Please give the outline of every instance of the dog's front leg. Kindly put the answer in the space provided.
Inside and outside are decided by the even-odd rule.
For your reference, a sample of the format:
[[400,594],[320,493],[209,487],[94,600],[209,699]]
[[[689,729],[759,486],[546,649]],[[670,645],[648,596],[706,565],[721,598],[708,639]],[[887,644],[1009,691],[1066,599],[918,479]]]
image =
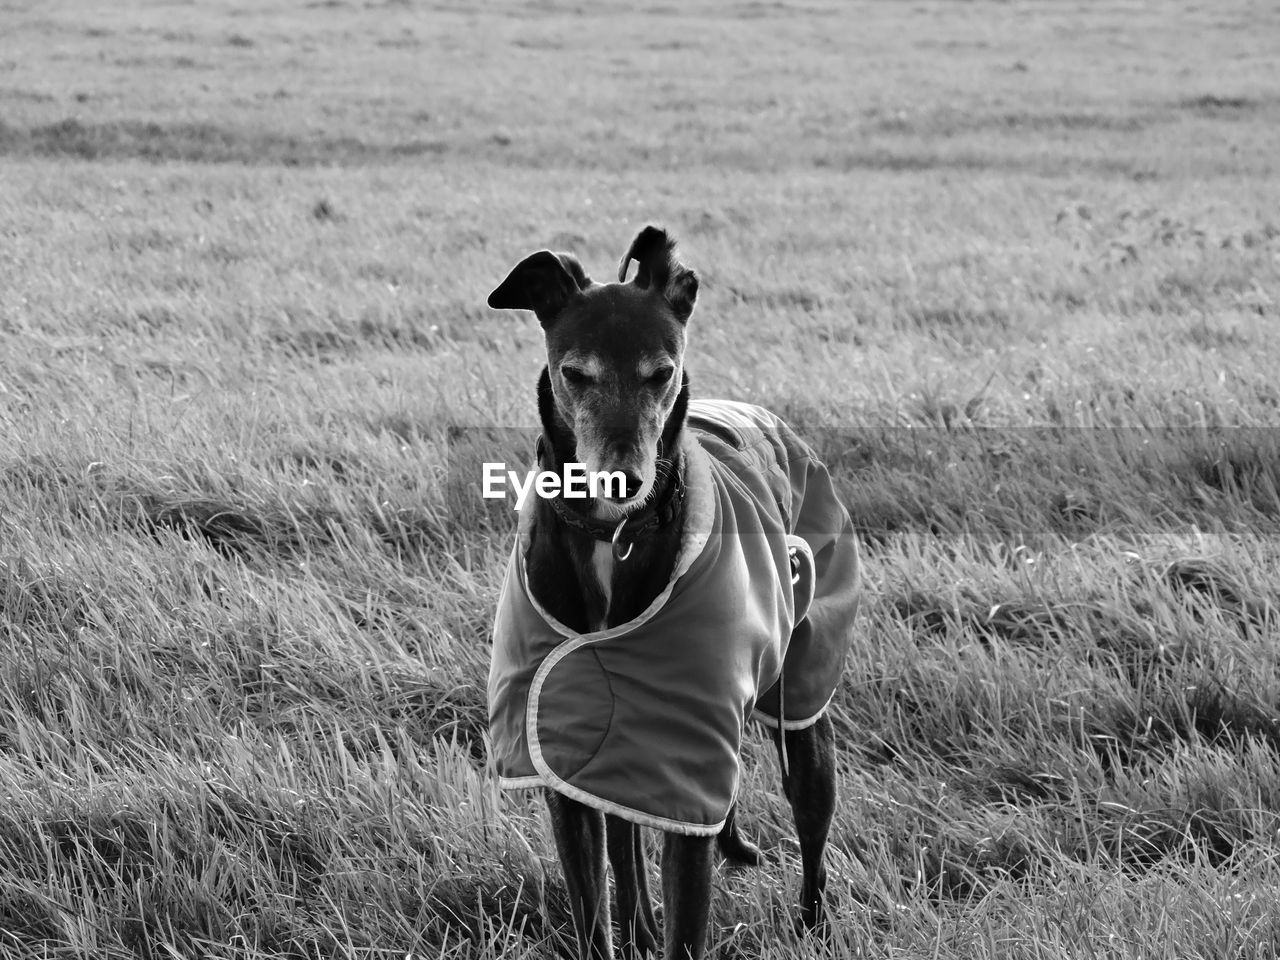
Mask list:
[[804,929],[811,930],[823,923],[823,900],[827,873],[823,863],[825,847],[835,805],[835,777],[834,728],[829,717],[824,713],[815,724],[803,729],[784,733],[788,762],[783,784],[794,815],[801,854],[802,872],[801,919]]
[[664,915],[664,960],[700,960],[704,953],[709,918],[713,851],[714,838],[687,836],[665,833],[662,866]]
[[617,919],[621,931],[622,955],[627,958],[633,958],[657,952],[657,926],[650,894],[642,839],[639,826],[608,814],[606,820],[609,859],[614,878]]
[[545,793],[558,854],[570,902],[579,949],[579,956],[585,960],[611,960],[612,954],[605,857],[605,827],[602,813],[548,789]]

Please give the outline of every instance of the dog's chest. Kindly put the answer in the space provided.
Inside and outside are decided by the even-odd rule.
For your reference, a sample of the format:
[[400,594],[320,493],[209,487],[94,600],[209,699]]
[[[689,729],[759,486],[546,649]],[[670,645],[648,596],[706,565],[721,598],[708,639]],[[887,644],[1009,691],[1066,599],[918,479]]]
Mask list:
[[594,546],[592,556],[592,568],[597,578],[604,603],[604,608],[599,622],[591,625],[591,630],[603,630],[607,626],[609,610],[612,598],[612,583],[614,567],[612,543],[597,542]]

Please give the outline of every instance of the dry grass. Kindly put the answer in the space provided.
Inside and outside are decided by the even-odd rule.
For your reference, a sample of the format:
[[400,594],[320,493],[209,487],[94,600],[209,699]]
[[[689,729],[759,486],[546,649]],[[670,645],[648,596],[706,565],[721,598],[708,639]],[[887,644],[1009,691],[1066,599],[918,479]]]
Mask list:
[[[0,790],[0,955],[19,957],[552,957],[566,934],[562,887],[537,803],[498,795],[483,766],[488,627],[512,516],[478,502],[474,459],[527,453],[541,337],[534,322],[489,313],[482,300],[514,259],[543,245],[572,249],[602,278],[643,222],[665,222],[704,279],[690,361],[697,391],[772,404],[812,437],[832,466],[864,535],[871,587],[860,639],[837,703],[843,801],[833,840],[831,957],[1271,957],[1280,952],[1274,905],[1280,890],[1280,589],[1277,346],[1280,288],[1280,84],[1271,68],[1280,18],[1271,6],[972,2],[630,6],[329,3],[22,4],[0,6]],[[742,818],[769,856],[761,871],[719,873],[714,935],[721,957],[809,955],[790,930],[799,869],[773,759],[762,741],[750,749]]]

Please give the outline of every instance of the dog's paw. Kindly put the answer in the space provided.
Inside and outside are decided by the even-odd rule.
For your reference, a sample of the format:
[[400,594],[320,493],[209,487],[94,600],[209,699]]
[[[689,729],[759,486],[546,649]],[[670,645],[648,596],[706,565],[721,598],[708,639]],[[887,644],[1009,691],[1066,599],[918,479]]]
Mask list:
[[763,856],[759,847],[745,839],[736,830],[732,832],[722,832],[718,837],[718,843],[721,853],[728,862],[735,865],[752,867],[759,866],[763,861]]
[[627,939],[621,946],[621,955],[624,960],[643,960],[647,957],[656,956],[659,951],[659,947],[656,935],[647,931],[636,931],[634,938]]
[[829,937],[831,929],[821,903],[802,904],[800,914],[793,919],[793,929],[797,939],[803,939],[807,937],[814,937],[824,941]]

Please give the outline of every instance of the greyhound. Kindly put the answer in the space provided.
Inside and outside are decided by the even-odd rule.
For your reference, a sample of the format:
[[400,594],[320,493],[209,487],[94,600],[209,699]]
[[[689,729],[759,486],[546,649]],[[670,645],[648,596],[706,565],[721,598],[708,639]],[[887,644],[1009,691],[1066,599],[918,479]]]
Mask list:
[[[851,521],[832,491],[826,470],[786,425],[761,408],[724,401],[691,401],[685,362],[687,331],[700,282],[678,259],[667,232],[651,225],[639,233],[622,259],[617,283],[593,283],[574,255],[541,250],[518,263],[488,298],[490,308],[532,310],[544,330],[547,354],[536,392],[542,428],[536,455],[541,468],[582,463],[588,471],[621,472],[625,489],[577,505],[562,497],[535,499],[525,508],[498,610],[489,691],[494,754],[504,787],[543,787],[582,958],[613,957],[605,855],[615,880],[614,909],[625,957],[656,952],[659,932],[650,898],[640,827],[664,831],[661,865],[664,957],[697,960],[705,953],[715,838],[726,860],[755,866],[761,851],[741,835],[735,819],[742,729],[751,714],[776,728],[785,792],[794,813],[802,857],[801,926],[808,931],[823,923],[824,850],[835,806],[834,729],[824,710],[838,683],[856,609],[858,568]],[[732,511],[735,524],[756,524],[766,537],[710,528]],[[721,698],[707,691],[737,669],[747,679],[724,684],[743,693]],[[820,662],[814,682],[792,661]],[[683,659],[699,642],[707,652],[701,664]],[[641,681],[632,674],[645,664],[663,675]],[[560,717],[586,704],[583,719]],[[632,282],[625,281],[632,260],[639,266]]]

